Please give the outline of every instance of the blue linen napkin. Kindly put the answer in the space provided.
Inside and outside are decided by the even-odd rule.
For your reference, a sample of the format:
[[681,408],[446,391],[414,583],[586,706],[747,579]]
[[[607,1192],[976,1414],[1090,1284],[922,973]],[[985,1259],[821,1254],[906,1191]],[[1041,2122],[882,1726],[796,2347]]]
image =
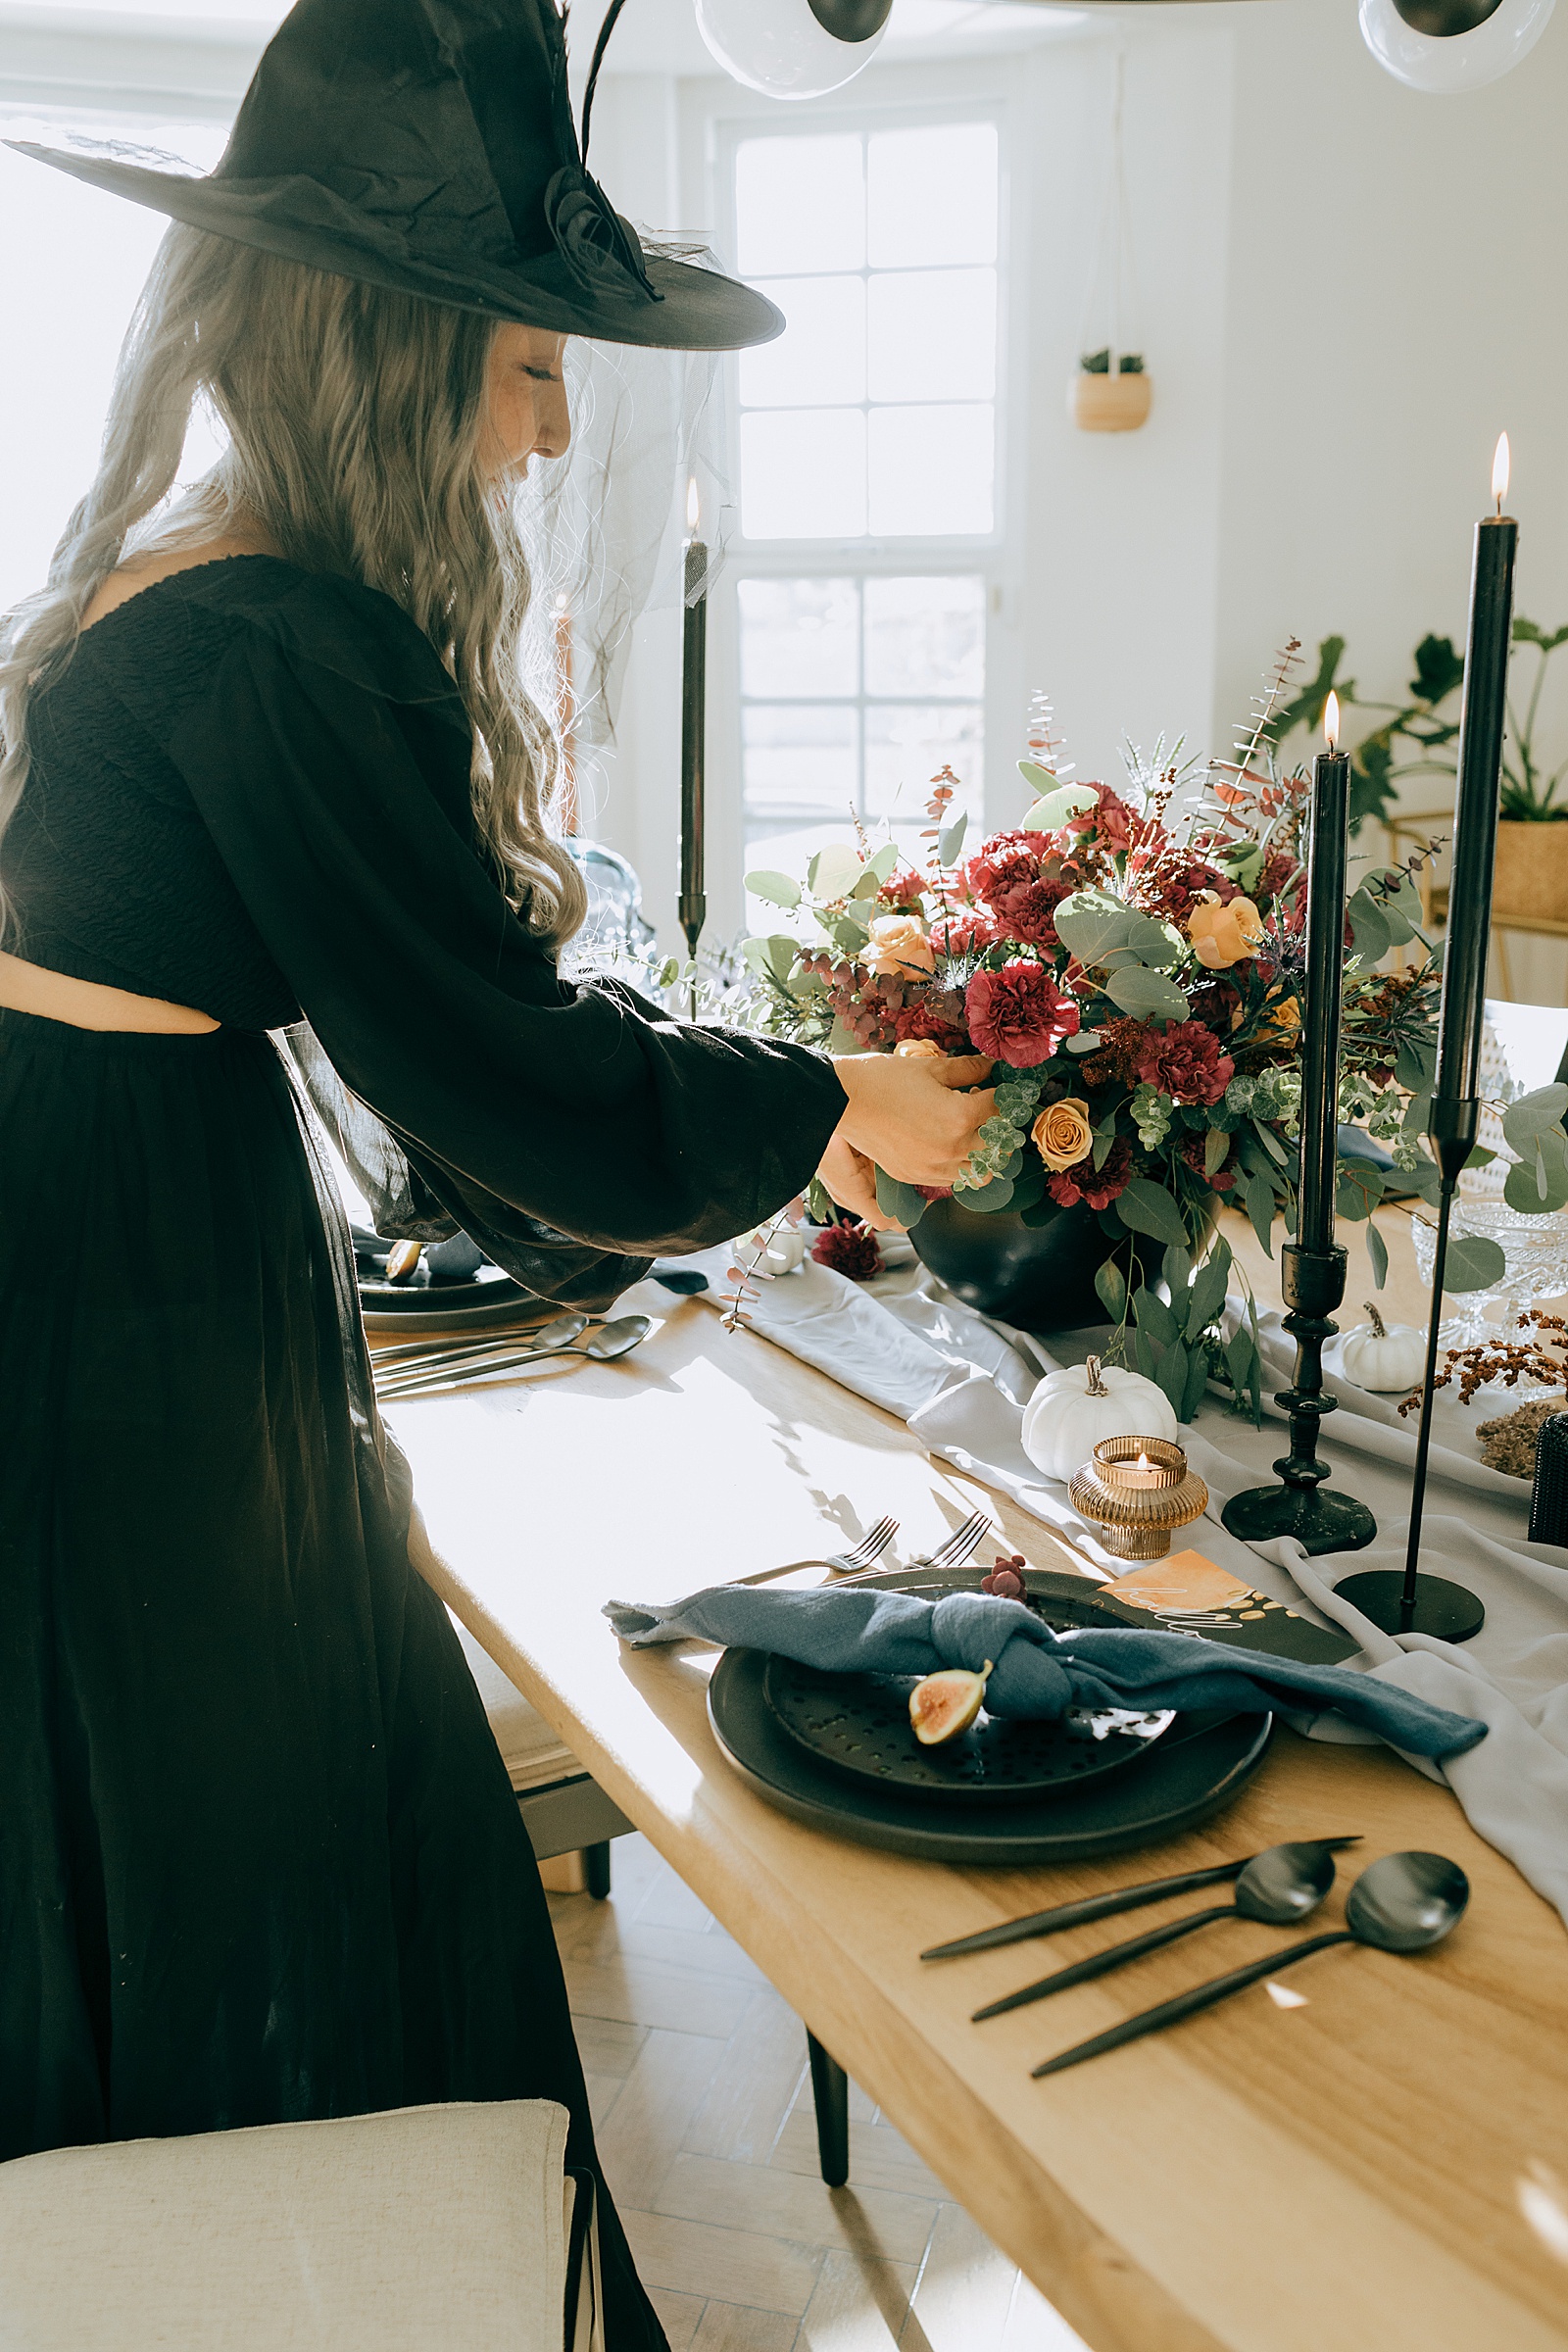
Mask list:
[[1055,1720],[1070,1709],[1335,1710],[1407,1753],[1438,1758],[1466,1751],[1487,1736],[1486,1724],[1442,1709],[1390,1683],[1345,1668],[1242,1651],[1186,1635],[1131,1629],[1073,1629],[1057,1634],[1019,1601],[969,1592],[929,1599],[898,1592],[819,1589],[782,1593],[718,1585],[667,1605],[611,1602],[603,1609],[618,1636],[633,1648],[691,1638],[772,1652],[827,1672],[922,1676],[955,1665],[977,1672],[992,1661],[985,1704],[994,1716]]

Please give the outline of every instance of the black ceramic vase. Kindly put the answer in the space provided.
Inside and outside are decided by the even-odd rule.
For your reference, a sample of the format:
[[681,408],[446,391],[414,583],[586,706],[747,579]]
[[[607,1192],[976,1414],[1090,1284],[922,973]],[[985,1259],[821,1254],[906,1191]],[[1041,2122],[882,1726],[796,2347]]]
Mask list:
[[975,1212],[948,1199],[930,1201],[909,1235],[919,1258],[968,1305],[1032,1332],[1067,1331],[1104,1322],[1107,1317],[1095,1290],[1095,1277],[1101,1265],[1126,1241],[1106,1235],[1094,1212],[1082,1202],[1058,1208],[1046,1224],[1029,1227],[1017,1211]]

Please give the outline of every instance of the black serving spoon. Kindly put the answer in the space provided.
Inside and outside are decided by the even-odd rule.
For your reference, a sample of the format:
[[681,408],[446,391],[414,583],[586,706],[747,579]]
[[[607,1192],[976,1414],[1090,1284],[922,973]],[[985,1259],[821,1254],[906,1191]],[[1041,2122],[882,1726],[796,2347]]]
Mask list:
[[1310,1955],[1340,1944],[1358,1942],[1390,1953],[1411,1953],[1439,1943],[1461,1919],[1469,1901],[1469,1883],[1458,1866],[1441,1855],[1411,1850],[1387,1856],[1370,1866],[1351,1886],[1347,1901],[1347,1930],[1308,1938],[1287,1949],[1197,1986],[1066,2050],[1032,2070],[1035,2078],[1051,2075],[1192,2017]]
[[1176,1941],[1206,1925],[1240,1917],[1275,1926],[1293,1926],[1317,1908],[1334,1883],[1337,1866],[1327,1843],[1298,1842],[1278,1844],[1250,1859],[1238,1877],[1233,1902],[1188,1914],[1137,1937],[1127,1939],[1056,1971],[974,2012],[972,2022],[981,2022],[1109,1973]]

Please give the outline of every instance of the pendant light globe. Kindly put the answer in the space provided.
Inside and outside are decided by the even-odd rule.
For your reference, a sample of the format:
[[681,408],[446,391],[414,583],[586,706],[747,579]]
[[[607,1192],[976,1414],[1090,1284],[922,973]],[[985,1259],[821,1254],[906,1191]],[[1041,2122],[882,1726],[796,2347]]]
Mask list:
[[1385,69],[1407,86],[1427,94],[1453,95],[1479,88],[1504,74],[1533,49],[1552,15],[1555,0],[1360,0],[1359,21],[1365,43]]
[[744,85],[778,99],[812,99],[840,87],[861,71],[882,42],[893,0],[695,0],[697,24],[708,47],[728,74]]

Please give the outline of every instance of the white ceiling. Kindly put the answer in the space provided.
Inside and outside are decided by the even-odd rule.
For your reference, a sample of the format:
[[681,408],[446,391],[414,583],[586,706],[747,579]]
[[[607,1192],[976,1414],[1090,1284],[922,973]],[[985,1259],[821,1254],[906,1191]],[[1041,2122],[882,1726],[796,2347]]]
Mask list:
[[[882,52],[887,57],[931,57],[1026,46],[1069,32],[1085,21],[1085,11],[1051,0],[897,0]],[[0,0],[0,28],[69,26],[74,31],[145,29],[251,43],[263,42],[287,11],[283,0]],[[690,0],[628,0],[614,34],[606,71],[693,74],[713,73],[715,66],[698,31]],[[579,59],[588,55],[604,12],[604,0],[575,0],[573,47]]]

